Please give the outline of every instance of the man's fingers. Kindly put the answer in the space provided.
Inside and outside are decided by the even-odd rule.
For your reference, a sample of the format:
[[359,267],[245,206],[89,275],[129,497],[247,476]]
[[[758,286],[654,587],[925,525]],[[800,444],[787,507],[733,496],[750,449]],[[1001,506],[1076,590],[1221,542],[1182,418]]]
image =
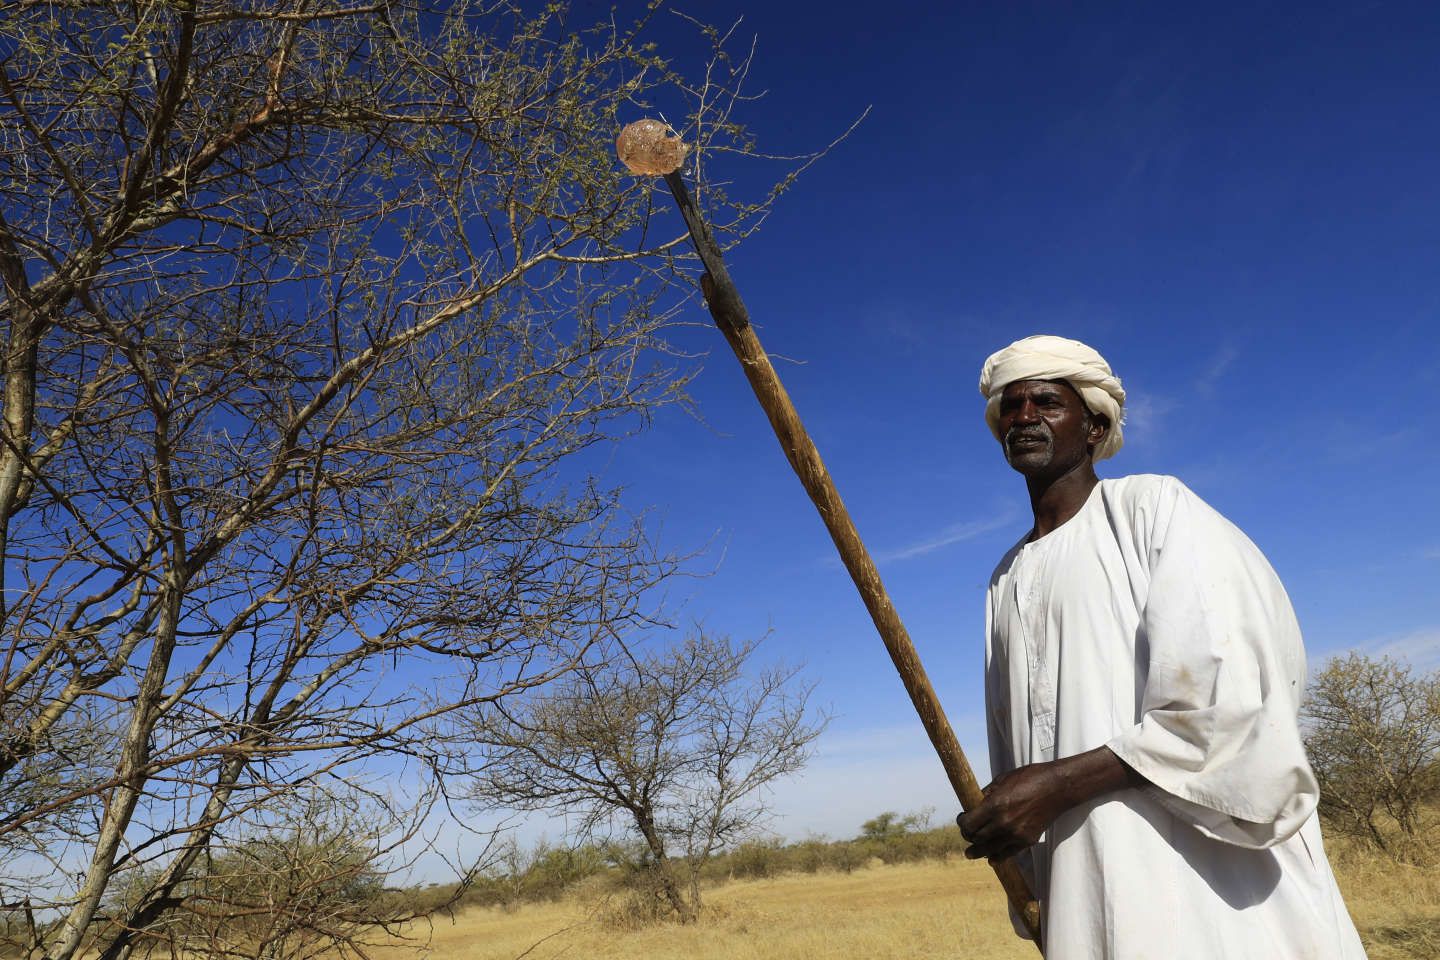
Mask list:
[[[969,840],[967,830],[973,831],[980,821],[976,817],[985,818],[989,815],[988,803],[983,802],[971,811],[962,811],[956,818],[956,822],[962,833]],[[980,790],[983,798],[988,799],[996,782],[992,782]]]
[[967,840],[973,843],[989,823],[992,817],[993,813],[988,804],[983,803],[970,811],[964,812],[957,816],[956,821],[962,835]]
[[1001,836],[987,836],[971,844],[964,852],[965,857],[972,860],[984,859],[995,861],[1006,859],[1023,849],[1022,845],[1017,845],[1012,838]]
[[997,836],[987,836],[985,838],[975,842],[965,848],[965,858],[974,861],[992,861],[992,859],[1006,859],[1002,854],[1014,845]]
[[970,843],[964,854],[969,859],[1007,860],[1031,846],[1038,838],[1053,817],[1046,814],[1043,794],[1046,788],[1045,769],[1037,764],[1003,775],[985,788],[983,801],[972,810],[956,817],[962,836]]
[[965,857],[972,860],[983,859],[998,861],[1008,859],[1029,847],[1032,843],[1017,831],[1018,824],[1010,822],[1011,818],[1002,811],[1001,806],[988,798],[973,810],[959,814],[956,821],[962,836],[969,844],[964,853]]
[[965,857],[972,859],[989,858],[995,849],[1006,842],[1007,837],[1004,831],[998,830],[989,813],[978,808],[974,813],[983,813],[982,817],[967,819],[961,825],[961,835],[970,844],[965,851]]
[[964,853],[968,859],[1005,860],[1026,849],[1033,842],[1016,830],[1016,824],[1009,823],[986,804],[956,819],[962,834],[969,844]]

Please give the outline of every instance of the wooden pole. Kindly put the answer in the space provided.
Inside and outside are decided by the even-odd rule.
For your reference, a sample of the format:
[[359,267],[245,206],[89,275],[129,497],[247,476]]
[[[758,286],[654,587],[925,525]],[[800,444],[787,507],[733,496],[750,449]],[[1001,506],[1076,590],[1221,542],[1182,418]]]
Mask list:
[[[980,787],[950,725],[907,632],[817,450],[750,323],[747,310],[724,265],[719,248],[677,171],[664,175],[706,271],[700,282],[711,315],[733,350],[790,463],[816,507],[871,616],[963,808],[968,811],[983,801]],[[1010,902],[1039,947],[1040,940],[1039,910],[1013,860],[992,864]]]

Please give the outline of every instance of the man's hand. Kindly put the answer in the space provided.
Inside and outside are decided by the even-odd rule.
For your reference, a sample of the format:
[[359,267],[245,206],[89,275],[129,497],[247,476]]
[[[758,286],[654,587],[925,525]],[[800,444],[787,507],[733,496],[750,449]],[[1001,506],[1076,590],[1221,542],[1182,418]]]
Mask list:
[[1059,760],[1023,766],[1003,775],[985,788],[983,803],[956,818],[962,835],[970,844],[965,853],[966,858],[1000,860],[1011,857],[1034,844],[1060,814],[1094,797],[1128,786],[1138,786],[1146,782],[1105,746],[1085,753]]

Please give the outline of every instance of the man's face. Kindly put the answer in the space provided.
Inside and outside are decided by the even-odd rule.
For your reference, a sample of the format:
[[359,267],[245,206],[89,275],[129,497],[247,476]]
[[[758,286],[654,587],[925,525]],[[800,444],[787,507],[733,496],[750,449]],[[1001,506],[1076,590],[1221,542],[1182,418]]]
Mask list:
[[1105,421],[1090,414],[1079,394],[1065,381],[1025,380],[1007,384],[1000,401],[998,427],[1004,454],[1011,467],[1028,477],[1060,476],[1090,458],[1092,445],[1099,442],[1105,432]]

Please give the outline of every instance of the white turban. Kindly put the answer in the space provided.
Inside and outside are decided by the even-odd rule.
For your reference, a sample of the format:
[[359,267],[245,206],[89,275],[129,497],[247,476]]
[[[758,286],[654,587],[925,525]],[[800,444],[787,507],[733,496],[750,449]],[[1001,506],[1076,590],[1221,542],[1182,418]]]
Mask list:
[[1122,428],[1125,391],[1102,356],[1091,347],[1078,341],[1051,335],[1038,335],[1022,339],[991,355],[984,363],[979,384],[980,393],[987,398],[986,421],[998,440],[999,400],[1007,384],[1022,380],[1064,380],[1074,388],[1092,413],[1104,415],[1109,421],[1109,431],[1093,453],[1095,461],[1111,457],[1123,444]]

